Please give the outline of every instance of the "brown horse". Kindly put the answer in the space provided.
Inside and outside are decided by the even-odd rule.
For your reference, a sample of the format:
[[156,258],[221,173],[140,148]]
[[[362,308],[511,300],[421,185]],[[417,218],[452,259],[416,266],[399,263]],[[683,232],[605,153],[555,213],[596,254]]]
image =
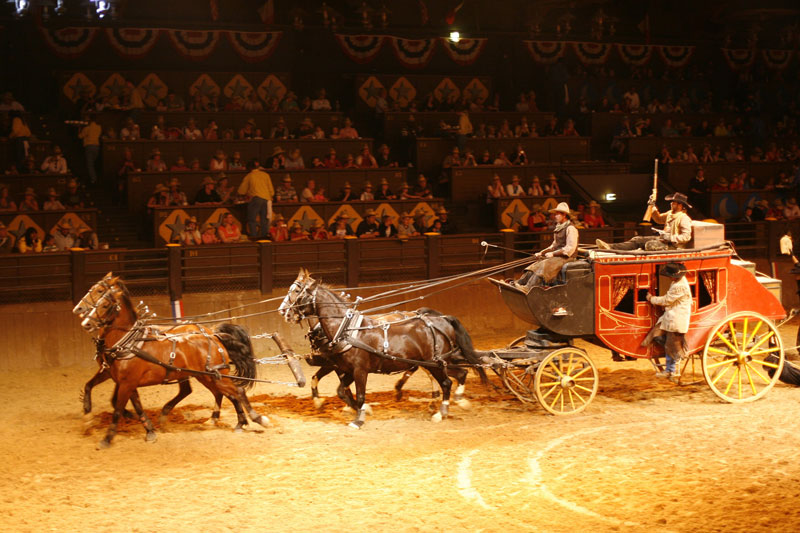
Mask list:
[[[270,424],[267,417],[259,414],[250,406],[245,391],[255,377],[255,366],[249,336],[244,328],[230,324],[219,325],[214,331],[199,325],[189,324],[166,328],[141,325],[124,284],[117,278],[111,278],[104,290],[91,289],[87,295],[94,293],[96,298],[89,311],[81,309],[83,329],[95,335],[100,359],[117,385],[113,417],[106,436],[99,444],[99,448],[107,448],[115,435],[120,417],[127,402],[131,401],[147,432],[146,439],[150,443],[156,438],[153,426],[143,409],[137,392],[138,387],[174,382],[181,382],[181,392],[162,409],[162,416],[166,416],[175,404],[192,391],[187,381],[192,376],[213,393],[217,407],[212,417],[216,422],[219,416],[219,407],[224,396],[231,400],[237,412],[237,432],[247,423],[245,411],[252,421],[268,428]],[[230,375],[230,364],[235,366],[236,374]]]
[[424,367],[442,388],[442,404],[432,420],[440,420],[448,415],[452,375],[462,386],[466,379],[467,371],[462,365],[473,366],[485,382],[480,354],[473,349],[470,337],[458,319],[436,313],[419,314],[396,320],[383,321],[376,318],[353,314],[352,303],[313,279],[304,268],[290,288],[279,309],[286,321],[298,323],[307,318],[318,320],[325,338],[332,348],[328,355],[334,362],[343,387],[349,392],[349,385],[354,382],[356,387],[355,407],[358,413],[350,425],[356,428],[362,427],[365,421],[366,411],[364,405],[367,377],[369,373],[385,373],[405,372],[416,367]]

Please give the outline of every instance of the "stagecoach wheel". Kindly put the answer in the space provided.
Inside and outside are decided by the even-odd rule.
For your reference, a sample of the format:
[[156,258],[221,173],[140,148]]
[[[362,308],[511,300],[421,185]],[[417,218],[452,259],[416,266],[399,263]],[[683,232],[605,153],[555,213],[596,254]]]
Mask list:
[[509,363],[501,372],[501,376],[505,385],[518,399],[524,403],[534,403],[536,399],[533,388],[535,377],[537,358],[525,359],[515,360]]
[[599,384],[599,376],[597,368],[593,362],[583,350],[572,347],[557,350],[547,355],[537,368],[534,384],[534,391],[539,402],[543,408],[552,414],[559,415],[573,414],[583,411],[596,395]]
[[704,376],[702,370],[702,357],[698,352],[687,357],[680,362],[680,370],[681,374],[678,380],[678,385],[695,385],[704,382]]
[[[519,337],[510,343],[508,344],[507,349],[513,348],[523,343],[527,337],[524,335]],[[797,334],[800,336],[800,333]]]
[[743,311],[730,315],[712,329],[704,348],[702,358],[703,375],[709,386],[716,395],[727,402],[738,403],[754,401],[765,395],[778,380],[785,360],[782,341],[779,332],[772,321],[755,312]]

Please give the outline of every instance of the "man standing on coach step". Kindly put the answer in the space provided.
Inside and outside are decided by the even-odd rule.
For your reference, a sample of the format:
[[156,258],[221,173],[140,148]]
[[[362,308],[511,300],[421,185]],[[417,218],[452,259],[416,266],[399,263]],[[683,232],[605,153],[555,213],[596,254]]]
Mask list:
[[247,209],[247,227],[250,238],[258,240],[269,238],[270,221],[272,216],[272,201],[274,194],[274,188],[269,174],[263,170],[258,160],[254,159],[248,163],[247,167],[250,172],[245,176],[237,191],[239,195],[245,195],[250,197]]

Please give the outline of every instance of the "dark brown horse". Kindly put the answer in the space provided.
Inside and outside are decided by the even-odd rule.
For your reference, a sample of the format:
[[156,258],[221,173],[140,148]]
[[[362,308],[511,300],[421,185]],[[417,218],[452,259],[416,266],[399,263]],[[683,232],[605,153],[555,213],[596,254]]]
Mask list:
[[417,314],[399,319],[382,320],[372,317],[353,315],[353,304],[309,276],[306,270],[301,270],[298,277],[291,286],[279,310],[287,321],[297,323],[307,318],[318,320],[325,338],[332,346],[329,358],[333,360],[343,388],[349,393],[349,385],[354,382],[356,387],[354,403],[357,413],[350,425],[359,429],[364,424],[366,412],[364,406],[367,377],[369,373],[388,373],[404,372],[417,367],[424,367],[438,383],[442,391],[442,404],[433,419],[440,420],[448,415],[449,402],[452,383],[450,376],[454,376],[461,386],[465,382],[467,373],[465,366],[473,366],[485,381],[480,354],[474,350],[469,335],[456,318],[435,313]]
[[[118,421],[129,399],[147,432],[146,441],[155,441],[155,432],[151,422],[144,411],[137,391],[138,387],[174,382],[181,382],[181,392],[162,409],[163,417],[184,397],[192,391],[187,381],[192,376],[213,393],[217,407],[212,418],[218,420],[222,398],[227,396],[236,409],[238,422],[235,429],[239,431],[247,422],[245,410],[253,422],[269,428],[269,420],[251,407],[245,393],[255,377],[255,366],[249,336],[244,328],[230,324],[219,325],[214,331],[199,325],[189,324],[165,328],[140,325],[126,288],[120,280],[112,277],[104,290],[91,289],[96,298],[89,311],[82,309],[82,325],[87,332],[94,334],[99,347],[98,355],[117,385],[113,417],[106,436],[98,445],[102,448],[108,447],[116,433]],[[235,368],[235,374],[230,373],[231,363]],[[236,380],[236,375],[246,380]]]

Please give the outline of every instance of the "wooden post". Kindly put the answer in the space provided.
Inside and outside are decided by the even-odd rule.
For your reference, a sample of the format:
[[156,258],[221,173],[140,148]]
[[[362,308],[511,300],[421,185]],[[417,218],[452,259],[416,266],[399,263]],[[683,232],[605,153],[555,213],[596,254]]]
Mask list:
[[438,278],[441,273],[441,246],[442,238],[441,234],[434,232],[425,233],[425,238],[427,265],[427,269],[426,274],[428,279]]
[[171,243],[166,245],[168,249],[168,288],[170,299],[172,302],[179,301],[182,297],[182,248],[180,244]]
[[262,295],[271,293],[273,289],[273,246],[271,240],[258,240],[259,272],[260,272],[259,281],[259,286]]
[[356,238],[345,238],[345,258],[346,262],[345,283],[347,287],[357,287],[359,283],[360,246],[360,241]]
[[76,306],[86,291],[85,273],[86,257],[85,249],[80,248],[71,248],[71,277],[72,281],[71,288],[72,303]]

